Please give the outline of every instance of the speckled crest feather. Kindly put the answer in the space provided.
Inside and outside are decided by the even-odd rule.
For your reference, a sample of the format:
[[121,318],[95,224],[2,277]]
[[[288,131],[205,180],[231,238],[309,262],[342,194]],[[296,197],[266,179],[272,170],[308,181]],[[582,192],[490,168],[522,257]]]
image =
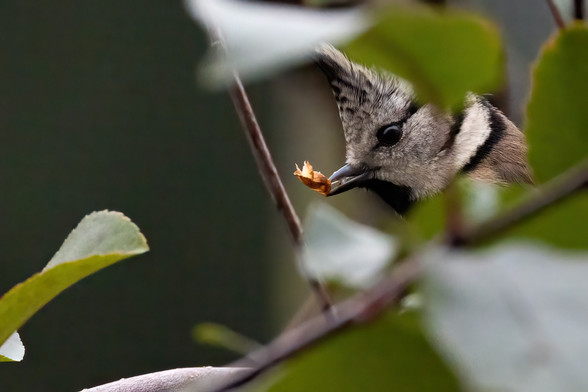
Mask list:
[[[328,79],[337,103],[346,141],[346,163],[352,166],[364,168],[371,172],[372,185],[377,182],[378,186],[371,186],[367,181],[364,187],[373,190],[385,199],[390,199],[390,195],[381,194],[399,188],[410,202],[436,193],[446,188],[458,173],[462,173],[476,180],[502,184],[514,182],[532,183],[531,172],[526,158],[527,148],[524,136],[521,131],[485,98],[471,93],[467,95],[463,111],[454,116],[430,104],[418,105],[412,86],[407,82],[386,72],[378,72],[353,62],[332,46],[324,44],[316,51],[316,62]],[[402,136],[399,142],[392,146],[381,145],[375,136],[380,128],[392,123],[402,123]],[[385,187],[382,183],[391,183],[395,187]]]

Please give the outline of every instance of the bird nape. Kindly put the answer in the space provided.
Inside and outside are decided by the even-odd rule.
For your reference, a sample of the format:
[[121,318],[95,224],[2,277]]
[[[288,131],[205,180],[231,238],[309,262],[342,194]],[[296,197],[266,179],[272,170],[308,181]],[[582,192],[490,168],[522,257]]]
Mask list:
[[501,111],[489,103],[486,98],[472,93],[467,94],[462,111],[454,115],[429,104],[419,105],[412,87],[409,83],[391,74],[376,71],[352,62],[343,54],[332,46],[324,44],[316,51],[315,61],[326,76],[335,97],[343,128],[346,145],[346,164],[329,178],[332,182],[329,197],[354,188],[365,188],[376,193],[399,214],[405,213],[414,202],[442,191],[461,173],[475,180],[496,184],[519,183],[532,183],[531,171],[527,161],[527,147],[524,135]]

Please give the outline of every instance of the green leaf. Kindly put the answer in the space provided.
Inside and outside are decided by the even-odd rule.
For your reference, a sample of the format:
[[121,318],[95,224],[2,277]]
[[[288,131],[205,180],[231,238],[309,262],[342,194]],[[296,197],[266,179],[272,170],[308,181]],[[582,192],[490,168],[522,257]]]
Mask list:
[[412,230],[420,243],[427,241],[440,234],[444,228],[445,224],[446,206],[444,202],[445,195],[437,195],[435,196],[418,202],[407,214],[407,219]]
[[67,238],[61,247],[42,272],[34,275],[24,282],[15,286],[0,299],[0,342],[4,342],[34,314],[43,306],[65,289],[83,278],[118,261],[147,251],[148,247],[145,239],[135,224],[122,214],[117,212],[102,211],[93,213],[85,217]]
[[392,237],[382,233],[370,227],[354,222],[335,209],[323,203],[314,203],[309,210],[305,225],[305,247],[303,251],[304,273],[319,280],[337,282],[352,288],[365,288],[374,284],[386,266],[392,261],[397,249],[396,240]]
[[433,102],[443,108],[458,108],[463,105],[467,91],[482,93],[489,92],[499,87],[502,79],[503,55],[499,34],[493,25],[481,18],[461,12],[451,11],[438,12],[431,8],[421,7],[404,8],[400,7],[391,7],[381,12],[377,17],[377,24],[361,36],[346,46],[347,54],[360,63],[376,65],[410,81],[413,85],[419,98],[424,102]]
[[[528,239],[539,240],[544,243],[559,247],[577,249],[588,249],[588,234],[586,230],[588,219],[588,195],[584,193],[578,193],[565,200],[539,212],[520,222],[505,233],[488,242],[493,243],[506,239]],[[512,208],[527,201],[528,197],[537,196],[539,190],[525,185],[511,185],[507,187],[494,187],[497,194],[500,213],[507,213]],[[492,200],[488,203],[494,210],[497,200]],[[467,203],[473,199],[465,194],[463,198]]]
[[20,362],[24,357],[25,352],[25,348],[22,342],[18,333],[14,332],[0,347],[0,362]]
[[586,329],[588,320],[588,254],[563,252],[537,246],[513,244],[486,250],[482,253],[437,249],[428,253],[423,284],[425,315],[424,321],[432,340],[462,379],[465,390],[492,391],[588,391],[588,376],[584,365],[588,348],[588,335]]
[[202,323],[195,326],[192,330],[192,336],[194,340],[202,343],[224,348],[244,355],[249,353],[252,351],[261,347],[258,343],[238,333],[223,325],[215,323]]
[[559,174],[566,169],[588,157],[588,88],[588,28],[583,24],[577,24],[561,31],[545,45],[537,62],[533,74],[533,88],[530,101],[528,105],[526,133],[530,145],[529,158],[534,170],[536,178],[540,181],[545,181]]
[[522,222],[512,229],[508,234],[509,237],[526,238],[530,238],[537,239],[555,246],[577,249],[588,249],[588,195],[584,194],[578,194]]
[[430,347],[420,331],[415,314],[409,312],[401,315],[389,314],[368,325],[354,328],[334,336],[286,363],[283,369],[283,373],[269,390],[273,392],[326,391],[348,392],[367,391],[454,391],[458,389],[454,376],[450,373]]

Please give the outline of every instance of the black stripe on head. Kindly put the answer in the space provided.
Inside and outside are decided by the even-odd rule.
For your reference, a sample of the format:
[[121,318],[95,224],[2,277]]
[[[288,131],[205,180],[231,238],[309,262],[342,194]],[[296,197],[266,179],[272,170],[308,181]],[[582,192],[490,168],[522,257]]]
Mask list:
[[484,143],[478,147],[476,152],[462,170],[468,172],[472,171],[480,164],[482,160],[488,156],[495,146],[503,137],[506,130],[506,124],[500,112],[485,99],[480,102],[488,109],[489,113],[490,133]]
[[389,182],[376,179],[370,179],[360,186],[376,193],[380,198],[394,209],[397,213],[401,215],[407,212],[412,205],[414,201],[412,198],[412,190],[408,187],[396,185]]
[[454,117],[454,122],[451,127],[446,141],[441,149],[441,151],[449,149],[454,145],[457,136],[461,130],[465,116],[465,111],[462,111]]
[[321,70],[326,76],[328,81],[332,82],[340,77],[344,71],[340,64],[328,56],[324,55],[317,55],[315,58],[315,62]]
[[422,106],[417,101],[413,99],[410,104],[408,108],[408,114],[407,119],[409,118],[417,112]]

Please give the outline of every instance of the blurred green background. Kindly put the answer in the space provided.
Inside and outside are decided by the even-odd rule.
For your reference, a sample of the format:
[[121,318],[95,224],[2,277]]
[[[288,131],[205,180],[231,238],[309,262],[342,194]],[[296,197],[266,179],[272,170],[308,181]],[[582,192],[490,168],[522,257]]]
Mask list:
[[[195,82],[195,67],[206,51],[206,39],[178,1],[4,1],[0,3],[0,153],[2,164],[0,171],[0,293],[41,270],[79,220],[90,211],[106,209],[122,211],[140,227],[151,247],[151,251],[90,276],[63,293],[31,319],[19,332],[28,351],[23,362],[0,365],[0,376],[7,391],[71,391],[143,373],[177,367],[224,364],[236,355],[193,343],[190,330],[198,322],[217,321],[260,341],[267,341],[305,298],[305,289],[292,268],[286,232],[263,188],[227,94],[202,91]],[[343,163],[343,149],[334,104],[323,78],[310,67],[269,82],[255,84],[249,91],[283,175],[299,212],[317,196],[301,188],[290,175],[294,163],[307,159],[328,174]],[[531,6],[532,1],[461,1],[455,3],[480,10],[499,24],[508,44],[510,92],[507,110],[520,123],[522,103],[527,93],[529,63],[554,27],[545,5]],[[379,218],[380,203],[358,191],[335,201],[351,217],[370,223]]]

